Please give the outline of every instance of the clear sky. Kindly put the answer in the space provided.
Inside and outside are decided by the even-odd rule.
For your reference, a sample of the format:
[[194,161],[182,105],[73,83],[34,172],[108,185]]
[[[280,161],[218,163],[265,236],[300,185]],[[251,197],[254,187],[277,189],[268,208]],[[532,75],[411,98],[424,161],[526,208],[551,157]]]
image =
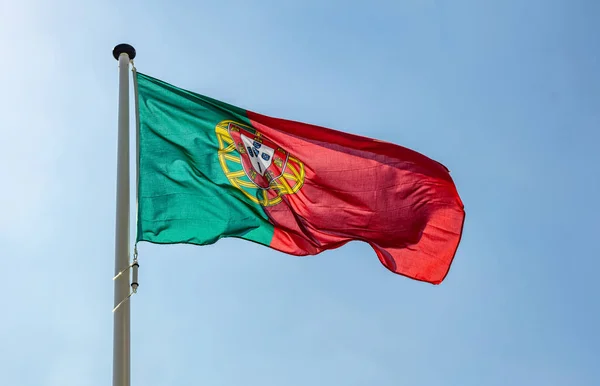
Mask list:
[[117,98],[117,63],[110,54],[114,45],[125,41],[137,47],[136,66],[140,71],[191,90],[265,114],[307,122],[390,141],[419,151],[449,166],[468,213],[462,242],[447,279],[437,287],[387,272],[367,245],[355,242],[311,258],[292,257],[240,240],[222,240],[210,247],[140,245],[140,290],[132,302],[132,385],[291,386],[322,385],[409,386],[452,385],[600,385],[600,304],[597,280],[600,269],[600,151],[599,1],[576,0],[200,1],[0,1],[0,165],[0,306],[0,385],[90,386],[111,384]]

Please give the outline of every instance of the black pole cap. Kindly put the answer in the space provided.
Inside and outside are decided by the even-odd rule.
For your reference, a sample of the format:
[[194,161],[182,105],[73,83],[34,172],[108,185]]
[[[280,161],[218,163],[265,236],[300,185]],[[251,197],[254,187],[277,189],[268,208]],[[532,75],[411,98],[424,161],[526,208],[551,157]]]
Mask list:
[[122,43],[124,44],[119,44],[113,48],[113,56],[117,61],[121,53],[125,53],[128,54],[130,60],[132,60],[135,58],[136,54],[134,47],[128,44]]

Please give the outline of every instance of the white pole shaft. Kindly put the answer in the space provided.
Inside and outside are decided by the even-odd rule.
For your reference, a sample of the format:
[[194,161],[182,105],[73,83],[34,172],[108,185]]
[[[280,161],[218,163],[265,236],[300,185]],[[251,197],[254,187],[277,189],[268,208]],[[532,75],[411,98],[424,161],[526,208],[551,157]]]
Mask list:
[[[115,275],[122,271],[128,270],[114,280],[114,307],[129,295],[130,288],[129,277],[129,243],[130,189],[129,144],[129,67],[130,58],[127,53],[121,53],[118,58],[119,68],[118,136],[117,155],[116,219],[115,240]],[[113,386],[130,386],[130,303],[128,299],[114,311],[113,350]]]

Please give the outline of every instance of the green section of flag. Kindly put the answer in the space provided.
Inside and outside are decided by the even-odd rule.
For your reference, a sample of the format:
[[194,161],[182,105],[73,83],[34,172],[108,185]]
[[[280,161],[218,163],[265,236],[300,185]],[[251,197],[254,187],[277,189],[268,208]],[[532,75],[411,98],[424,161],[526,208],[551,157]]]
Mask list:
[[250,125],[244,110],[173,86],[143,74],[136,73],[139,110],[139,161],[137,241],[147,241],[157,243],[176,243],[211,244],[223,237],[239,237],[266,245],[270,244],[273,234],[273,228],[261,206],[249,199],[238,189],[231,185],[225,175],[218,158],[219,145],[215,131],[217,124],[227,119]]

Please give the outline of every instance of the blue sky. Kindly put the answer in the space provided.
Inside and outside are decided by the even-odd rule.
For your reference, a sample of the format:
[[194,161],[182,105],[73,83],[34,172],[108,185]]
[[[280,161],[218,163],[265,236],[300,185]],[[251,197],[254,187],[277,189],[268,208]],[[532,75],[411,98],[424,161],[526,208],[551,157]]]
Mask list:
[[161,1],[46,2],[25,0],[0,3],[1,104],[0,179],[0,290],[3,294],[0,324],[0,383],[8,385],[105,385],[111,383],[113,271],[117,101],[117,64],[110,53],[114,45],[126,41],[137,48],[136,66],[143,73],[260,113],[312,123],[402,144],[448,165],[467,209],[463,239],[449,276],[437,287],[388,273],[366,244],[356,243],[309,258],[292,257],[240,240],[223,240],[209,247],[140,245],[140,290],[132,302],[132,385],[394,385],[600,385],[600,302],[596,283],[599,269],[600,153],[599,3],[594,1],[512,0],[499,1],[433,0],[379,1],[179,1],[176,5]]

